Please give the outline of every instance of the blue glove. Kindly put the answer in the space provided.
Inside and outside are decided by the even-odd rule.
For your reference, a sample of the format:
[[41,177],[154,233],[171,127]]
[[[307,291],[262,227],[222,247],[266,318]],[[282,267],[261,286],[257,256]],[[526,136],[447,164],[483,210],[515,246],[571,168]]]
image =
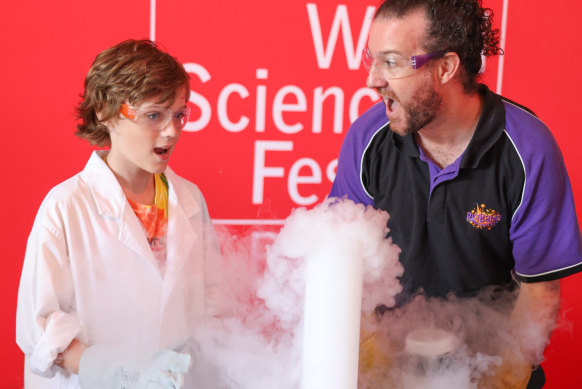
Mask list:
[[79,384],[84,389],[100,389],[104,388],[135,389],[180,389],[183,385],[185,373],[189,370],[191,363],[191,356],[186,353],[179,353],[175,351],[166,349],[144,356],[137,352],[118,348],[99,346],[90,346],[82,355],[79,367]]

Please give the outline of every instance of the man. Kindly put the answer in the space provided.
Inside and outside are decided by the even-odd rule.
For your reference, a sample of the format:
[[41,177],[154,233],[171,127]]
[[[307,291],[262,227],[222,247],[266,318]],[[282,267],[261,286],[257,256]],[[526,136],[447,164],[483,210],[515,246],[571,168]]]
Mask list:
[[[482,66],[481,57],[499,54],[498,34],[491,26],[491,11],[482,8],[480,0],[391,0],[383,2],[375,15],[363,60],[369,74],[366,85],[377,90],[382,99],[358,119],[347,133],[339,158],[337,173],[330,196],[344,197],[388,211],[391,216],[388,225],[392,239],[402,250],[400,258],[404,266],[402,303],[415,293],[422,292],[429,296],[443,297],[450,293],[470,297],[489,285],[509,286],[517,280],[521,286],[511,319],[517,332],[536,328],[540,339],[548,339],[559,308],[559,279],[582,270],[582,242],[569,181],[559,149],[547,127],[529,111],[493,93],[476,81]],[[522,365],[539,364],[545,343],[541,347],[523,343],[517,353]],[[527,388],[543,387],[543,373],[537,368]],[[487,387],[502,387],[500,382]]]

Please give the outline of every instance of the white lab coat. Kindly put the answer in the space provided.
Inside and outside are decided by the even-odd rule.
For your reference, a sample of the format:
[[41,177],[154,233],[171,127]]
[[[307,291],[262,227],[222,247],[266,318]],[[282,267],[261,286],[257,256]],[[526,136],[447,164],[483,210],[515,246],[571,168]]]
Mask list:
[[77,377],[53,365],[54,358],[76,337],[85,343],[128,347],[150,352],[173,345],[192,335],[201,319],[205,304],[205,290],[211,285],[205,268],[217,252],[216,239],[202,194],[194,184],[178,176],[169,167],[165,173],[169,183],[169,213],[167,237],[167,259],[165,277],[161,276],[141,223],[134,213],[114,175],[99,155],[100,151],[92,154],[84,170],[51,190],[40,207],[28,241],[18,296],[16,339],[26,356],[25,388],[78,388]]

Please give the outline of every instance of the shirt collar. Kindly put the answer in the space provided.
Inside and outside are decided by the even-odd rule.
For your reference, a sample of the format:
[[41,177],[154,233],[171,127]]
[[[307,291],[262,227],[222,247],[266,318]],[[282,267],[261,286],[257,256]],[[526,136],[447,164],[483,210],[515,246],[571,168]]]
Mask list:
[[484,98],[483,110],[475,131],[461,161],[460,168],[476,168],[480,160],[483,156],[498,140],[505,130],[505,108],[502,99],[496,94],[490,91],[487,86],[481,84],[478,91]]

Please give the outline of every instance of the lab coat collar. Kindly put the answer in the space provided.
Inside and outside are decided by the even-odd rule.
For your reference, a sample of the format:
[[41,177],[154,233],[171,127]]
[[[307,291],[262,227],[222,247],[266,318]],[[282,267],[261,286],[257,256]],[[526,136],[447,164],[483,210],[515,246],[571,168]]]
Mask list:
[[89,186],[99,214],[101,217],[117,219],[118,223],[117,239],[135,252],[152,266],[152,270],[159,274],[158,265],[145,236],[144,229],[141,223],[133,211],[117,179],[104,160],[103,157],[107,155],[108,151],[94,151],[81,175],[83,179]]
[[[128,202],[122,189],[113,173],[102,158],[108,151],[94,151],[81,175],[89,186],[100,215],[119,219],[118,239],[151,263],[154,269],[158,272],[156,261],[146,239],[141,235],[137,237],[136,232],[142,233],[143,229],[139,221]],[[203,209],[200,202],[175,173],[168,167],[165,174],[169,184],[169,205],[168,236],[173,238],[168,240],[166,273],[164,282],[167,286],[166,295],[171,290],[178,277],[186,259],[180,253],[187,252],[194,243],[198,235],[192,228],[188,220]]]
[[170,167],[167,167],[164,173],[170,186],[169,189],[169,202],[180,206],[186,216],[189,218],[202,210],[199,199],[194,196],[193,192],[186,190],[185,185],[176,185],[180,179],[173,171]]
[[99,214],[102,216],[121,218],[126,201],[125,195],[115,176],[106,163],[103,158],[107,155],[108,151],[103,150],[99,151],[94,151],[81,174],[82,178],[89,186],[97,207]]
[[[83,179],[89,184],[100,215],[104,216],[121,218],[126,204],[126,200],[125,195],[115,176],[102,158],[107,155],[108,151],[102,150],[93,152],[85,168],[82,173]],[[201,206],[198,199],[192,193],[182,186],[176,185],[179,179],[169,166],[164,173],[170,185],[169,192],[169,202],[175,204],[179,204],[187,217],[191,217],[201,210]]]
[[195,198],[193,192],[187,190],[187,187],[177,175],[168,167],[165,172],[169,184],[168,225],[168,245],[167,250],[166,273],[164,279],[164,285],[163,306],[167,305],[175,286],[182,275],[182,270],[184,266],[189,259],[186,254],[192,252],[194,246],[201,243],[199,233],[192,226],[190,220],[194,215],[202,210],[199,200]]

